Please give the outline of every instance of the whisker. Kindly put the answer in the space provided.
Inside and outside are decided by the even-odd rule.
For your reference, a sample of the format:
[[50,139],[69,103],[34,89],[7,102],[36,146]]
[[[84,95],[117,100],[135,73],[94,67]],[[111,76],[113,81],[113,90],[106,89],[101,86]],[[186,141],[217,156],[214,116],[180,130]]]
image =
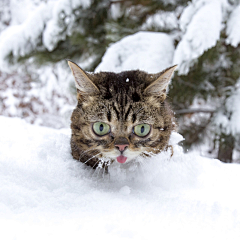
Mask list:
[[94,149],[95,146],[91,146],[93,147],[90,147],[86,150],[81,152],[80,156],[79,157],[79,162],[83,156],[87,154],[85,153],[89,153],[88,152],[93,150],[96,151],[98,150]]
[[[98,171],[97,178],[100,170],[101,169],[97,167],[96,169],[95,167],[94,173],[93,171],[92,178],[93,178],[96,172],[97,171]],[[97,164],[100,160],[99,158],[98,160],[95,164]],[[94,165],[94,166],[95,166],[96,165]],[[94,167],[93,166],[93,168],[94,168]]]
[[141,108],[139,109],[138,109],[137,113],[135,110],[133,114],[137,114],[143,109],[145,108]]
[[[98,161],[93,165],[93,169],[96,165],[96,164],[100,162],[101,160],[99,158]],[[98,167],[98,166],[97,165],[97,167]]]
[[[85,164],[92,159],[102,153],[99,153],[95,155],[90,158],[83,163]],[[98,161],[100,161],[99,159]]]
[[93,178],[97,170],[97,167],[96,170],[95,168],[91,178]]
[[104,166],[103,173],[102,177],[104,178],[102,179],[105,179],[105,175],[108,173],[106,173],[107,163],[105,163]]
[[144,173],[143,163],[141,162],[139,162],[140,166],[140,170],[141,169],[144,176],[144,178],[146,178],[145,171]]
[[90,147],[90,148],[84,151],[82,151],[79,157],[79,161],[83,155],[84,156],[87,152],[88,152],[92,150],[93,150],[94,147]]
[[99,174],[102,169],[102,166],[101,168],[99,167],[96,168],[99,169],[99,170],[97,174],[97,179],[99,175]]

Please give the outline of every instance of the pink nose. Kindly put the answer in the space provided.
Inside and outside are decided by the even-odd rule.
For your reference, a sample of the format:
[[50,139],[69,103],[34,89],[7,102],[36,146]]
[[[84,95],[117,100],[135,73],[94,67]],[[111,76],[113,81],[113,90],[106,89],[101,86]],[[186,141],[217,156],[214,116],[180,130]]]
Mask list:
[[125,148],[129,146],[129,144],[124,144],[122,145],[116,145],[114,146],[118,147],[119,151],[121,151],[121,152],[125,150]]

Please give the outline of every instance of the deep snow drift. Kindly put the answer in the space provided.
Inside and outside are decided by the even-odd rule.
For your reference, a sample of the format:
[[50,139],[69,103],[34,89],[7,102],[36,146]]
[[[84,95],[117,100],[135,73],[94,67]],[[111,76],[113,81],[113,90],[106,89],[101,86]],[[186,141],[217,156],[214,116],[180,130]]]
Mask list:
[[171,140],[174,145],[174,156],[170,160],[169,153],[163,153],[150,159],[128,166],[119,164],[111,166],[109,175],[102,175],[99,170],[93,171],[83,166],[83,164],[72,159],[69,146],[70,130],[57,130],[30,125],[19,119],[0,117],[0,224],[1,228],[0,239],[104,239],[116,240],[121,239],[219,239],[240,239],[240,197],[239,193],[240,173],[240,165],[234,164],[224,164],[217,160],[200,157],[196,153],[184,154],[176,142],[181,140],[181,136],[174,132]]

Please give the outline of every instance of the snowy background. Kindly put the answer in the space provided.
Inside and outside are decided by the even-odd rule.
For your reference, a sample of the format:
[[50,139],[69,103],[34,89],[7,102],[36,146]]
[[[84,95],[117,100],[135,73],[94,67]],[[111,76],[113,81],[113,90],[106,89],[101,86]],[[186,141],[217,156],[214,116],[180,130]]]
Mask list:
[[[223,66],[234,74],[235,81],[225,77],[232,85],[221,86],[224,94],[217,98],[210,97],[202,98],[197,93],[188,110],[204,109],[210,113],[187,114],[179,123],[189,124],[215,112],[204,137],[204,143],[192,147],[190,153],[184,153],[178,142],[184,140],[180,134],[174,133],[171,138],[175,154],[171,159],[168,151],[152,158],[147,162],[142,160],[129,166],[112,165],[107,176],[98,170],[94,171],[73,160],[70,150],[70,114],[76,103],[74,82],[61,51],[76,51],[64,46],[60,51],[55,50],[64,43],[68,43],[76,28],[83,36],[87,35],[82,19],[96,12],[91,9],[93,1],[87,0],[1,0],[0,5],[0,115],[0,151],[0,239],[78,239],[83,237],[87,239],[178,239],[240,239],[240,197],[238,191],[240,180],[240,165],[236,163],[228,164],[216,160],[217,152],[215,135],[221,133],[234,138],[233,155],[233,162],[240,162],[240,89],[238,68],[230,61],[231,57],[222,50],[224,45],[238,53],[240,40],[240,1],[214,0],[197,0],[187,1],[182,6],[178,0],[161,1],[179,5],[171,11],[155,10],[149,14],[139,26],[131,31],[131,25],[119,29],[116,23],[121,19],[136,20],[135,11],[140,15],[145,11],[137,6],[127,6],[125,13],[120,3],[113,3],[103,0],[98,12],[107,7],[109,21],[105,23],[108,46],[99,54],[101,43],[92,36],[86,37],[89,51],[80,50],[80,55],[71,55],[82,68],[94,71],[118,71],[140,69],[153,73],[158,72],[171,65],[178,64],[178,69],[175,76],[188,76],[191,80],[191,70],[208,50],[219,45],[220,56],[215,64],[204,63],[210,74]],[[45,52],[50,60],[43,64],[36,64],[36,58]],[[199,86],[207,89],[215,89],[210,81]],[[90,43],[98,47],[92,49]],[[61,60],[55,58],[57,52]],[[219,84],[223,81],[219,76]],[[213,149],[210,154],[209,146]]]

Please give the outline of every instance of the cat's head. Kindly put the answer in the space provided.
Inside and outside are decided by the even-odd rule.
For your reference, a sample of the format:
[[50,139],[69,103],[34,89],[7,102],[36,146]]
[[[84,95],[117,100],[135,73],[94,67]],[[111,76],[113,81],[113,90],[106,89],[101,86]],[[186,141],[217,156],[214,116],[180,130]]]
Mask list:
[[92,74],[86,72],[73,62],[67,61],[74,75],[77,92],[78,105],[73,112],[71,120],[72,136],[71,143],[73,157],[83,162],[88,162],[91,166],[100,158],[104,158],[123,163],[136,159],[139,155],[146,156],[162,151],[167,147],[170,135],[175,125],[173,114],[166,101],[166,89],[176,66],[171,67],[157,74],[151,74],[141,71],[127,71],[119,73],[103,72]]

